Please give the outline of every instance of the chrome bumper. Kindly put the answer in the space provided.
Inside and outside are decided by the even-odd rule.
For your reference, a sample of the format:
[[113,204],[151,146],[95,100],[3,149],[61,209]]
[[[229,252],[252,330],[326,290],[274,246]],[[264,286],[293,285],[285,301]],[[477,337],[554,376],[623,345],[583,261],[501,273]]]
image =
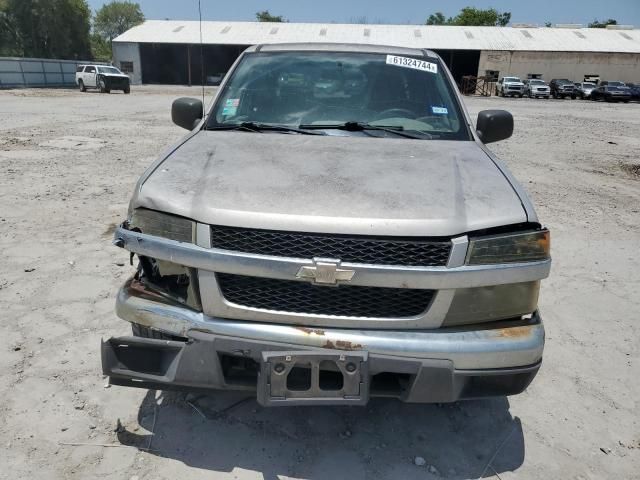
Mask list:
[[451,362],[454,370],[500,369],[529,366],[541,362],[544,344],[544,330],[540,316],[536,311],[530,321],[519,325],[497,322],[490,327],[479,325],[453,329],[413,330],[372,330],[312,328],[216,318],[167,301],[151,292],[134,280],[129,280],[120,290],[117,296],[116,311],[120,318],[177,336],[203,340],[215,338],[274,345],[277,349],[293,347],[297,349],[327,349],[357,351],[367,351],[371,356],[403,358],[410,360],[445,360]]

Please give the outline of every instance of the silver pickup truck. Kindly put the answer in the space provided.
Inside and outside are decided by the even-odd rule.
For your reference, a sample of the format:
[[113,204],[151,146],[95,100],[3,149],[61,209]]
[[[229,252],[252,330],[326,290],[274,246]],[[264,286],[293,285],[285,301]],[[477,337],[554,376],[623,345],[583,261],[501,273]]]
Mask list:
[[527,194],[485,144],[510,137],[514,127],[510,113],[499,110],[481,111],[474,126],[444,62],[432,51],[378,46],[323,44],[254,45],[242,54],[226,76],[211,107],[206,110],[198,99],[176,99],[171,110],[173,121],[191,132],[150,166],[136,185],[126,221],[115,231],[114,243],[139,259],[137,273],[118,291],[116,309],[118,316],[131,323],[133,335],[108,339],[102,343],[102,368],[112,384],[155,389],[242,390],[255,395],[262,405],[365,404],[371,396],[393,397],[408,402],[451,402],[460,399],[516,394],[527,388],[541,365],[545,333],[537,306],[540,280],[548,276],[551,260],[549,231],[541,226]]

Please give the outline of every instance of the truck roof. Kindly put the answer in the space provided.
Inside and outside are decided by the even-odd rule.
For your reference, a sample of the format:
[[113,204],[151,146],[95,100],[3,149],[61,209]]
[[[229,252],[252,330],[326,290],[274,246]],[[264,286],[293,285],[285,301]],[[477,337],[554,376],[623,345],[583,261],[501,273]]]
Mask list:
[[437,54],[427,49],[406,48],[402,47],[381,45],[356,44],[344,43],[330,43],[311,42],[307,43],[292,43],[260,44],[249,47],[246,51],[251,52],[270,51],[268,52],[287,51],[316,51],[339,52],[376,53],[387,54],[395,54],[417,56],[426,56],[434,58],[439,58]]

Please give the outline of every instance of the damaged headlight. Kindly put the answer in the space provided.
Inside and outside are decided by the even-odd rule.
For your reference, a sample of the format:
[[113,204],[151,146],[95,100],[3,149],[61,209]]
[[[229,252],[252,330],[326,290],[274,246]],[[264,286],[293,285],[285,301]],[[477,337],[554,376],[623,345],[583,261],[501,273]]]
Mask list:
[[[141,255],[137,255],[140,261],[136,277],[146,288],[174,301],[181,303],[199,311],[202,309],[199,297],[197,270],[171,262]],[[131,212],[128,221],[128,229],[146,234],[180,242],[195,243],[195,222],[185,218],[139,207]]]
[[142,208],[134,209],[129,220],[129,228],[132,230],[138,230],[142,233],[182,242],[194,243],[195,233],[195,222],[182,217],[172,215]]
[[139,256],[140,264],[137,278],[148,288],[172,300],[190,307],[201,312],[201,306],[199,294],[197,270],[170,262],[149,257]]
[[470,239],[466,261],[467,265],[479,265],[513,263],[539,261],[550,259],[550,234],[547,229],[537,231],[475,238]]

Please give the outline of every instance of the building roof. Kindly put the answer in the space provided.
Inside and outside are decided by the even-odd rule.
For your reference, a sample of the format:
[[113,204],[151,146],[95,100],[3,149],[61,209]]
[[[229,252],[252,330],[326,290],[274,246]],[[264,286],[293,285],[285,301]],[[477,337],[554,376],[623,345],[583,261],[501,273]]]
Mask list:
[[[247,45],[279,43],[327,42],[332,43],[358,43],[416,48],[467,50],[601,52],[640,53],[640,29],[620,30],[593,28],[472,27],[456,26],[391,25],[300,23],[288,23],[208,21],[202,23],[203,44]],[[200,30],[198,21],[148,20],[117,37],[113,42],[191,44],[200,44]]]

